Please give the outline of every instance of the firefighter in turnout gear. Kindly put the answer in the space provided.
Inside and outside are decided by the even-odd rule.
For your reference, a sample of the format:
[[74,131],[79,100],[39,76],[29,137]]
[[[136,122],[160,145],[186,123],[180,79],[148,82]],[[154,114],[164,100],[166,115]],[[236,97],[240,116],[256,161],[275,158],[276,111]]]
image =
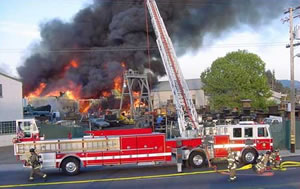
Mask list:
[[259,175],[260,174],[264,173],[267,167],[267,163],[268,164],[271,152],[269,151],[267,152],[265,153],[267,154],[262,154],[258,157],[257,162],[257,164],[255,166],[256,171]]
[[270,167],[271,169],[275,168],[275,162],[276,156],[275,151],[272,151],[269,157],[269,161]]
[[45,173],[41,172],[40,167],[41,169],[41,162],[39,161],[39,157],[37,153],[36,155],[35,149],[31,148],[30,151],[31,155],[28,160],[27,162],[32,168],[30,174],[29,181],[33,181],[34,180],[34,176],[37,175],[41,176],[46,182],[47,179],[47,175]]
[[278,168],[280,167],[281,159],[278,148],[277,150],[271,152],[269,160],[271,168],[273,169],[274,168]]
[[228,158],[227,156],[228,166],[229,172],[230,174],[229,181],[235,181],[237,177],[236,176],[236,170],[239,162],[239,158],[236,152],[232,151],[231,151],[230,147],[227,151],[228,151]]

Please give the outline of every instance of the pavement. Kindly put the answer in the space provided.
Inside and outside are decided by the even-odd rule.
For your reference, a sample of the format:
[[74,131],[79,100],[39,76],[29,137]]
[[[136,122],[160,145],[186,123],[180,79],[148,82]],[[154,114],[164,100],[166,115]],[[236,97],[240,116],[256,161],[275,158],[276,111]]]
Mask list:
[[291,153],[290,150],[280,150],[280,153],[281,157],[287,157],[300,156],[300,149],[298,149],[294,152],[296,153]]
[[[251,169],[242,171],[238,171],[238,181],[234,183],[227,182],[228,174],[217,173],[210,168],[206,167],[198,170],[194,169],[184,168],[183,173],[176,173],[176,165],[158,165],[140,166],[132,165],[110,166],[99,166],[82,168],[80,175],[70,177],[63,174],[57,169],[42,170],[48,174],[48,181],[44,182],[42,179],[38,178],[32,183],[27,181],[29,175],[30,169],[24,168],[20,161],[17,161],[13,153],[13,146],[0,147],[0,188],[27,188],[38,189],[43,188],[48,189],[66,189],[71,188],[75,189],[86,188],[92,189],[105,188],[115,189],[122,188],[134,188],[151,189],[156,188],[171,189],[188,188],[190,189],[209,188],[207,189],[216,188],[224,189],[229,188],[245,189],[270,188],[279,188],[300,189],[299,175],[300,167],[288,167],[286,171],[274,171],[274,176],[260,176],[254,173]],[[300,149],[293,153],[287,150],[280,151],[284,161],[293,161],[300,162]],[[228,169],[226,164],[221,164],[217,166],[219,171]]]

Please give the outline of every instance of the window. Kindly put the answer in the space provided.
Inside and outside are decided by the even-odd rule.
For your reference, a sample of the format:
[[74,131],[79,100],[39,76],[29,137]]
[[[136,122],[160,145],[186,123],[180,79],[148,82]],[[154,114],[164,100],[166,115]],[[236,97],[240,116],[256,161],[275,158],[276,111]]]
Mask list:
[[0,84],[0,98],[4,97],[3,96],[2,89],[2,84]]
[[18,122],[19,131],[23,133],[25,138],[30,137],[31,137],[31,122],[25,121],[27,122]]
[[258,137],[267,137],[268,135],[268,133],[266,129],[267,128],[261,127],[259,128],[258,129]]
[[16,132],[16,125],[15,121],[11,121],[7,122],[0,122],[0,135],[11,134],[15,134]]
[[233,137],[239,138],[242,137],[242,129],[240,128],[233,128]]
[[244,131],[244,137],[247,138],[253,137],[253,128],[245,128]]

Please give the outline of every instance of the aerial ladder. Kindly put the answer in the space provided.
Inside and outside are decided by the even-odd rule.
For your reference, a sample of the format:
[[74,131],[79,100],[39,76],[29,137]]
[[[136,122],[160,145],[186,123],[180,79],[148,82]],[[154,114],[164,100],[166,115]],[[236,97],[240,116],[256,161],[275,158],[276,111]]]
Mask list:
[[190,94],[188,87],[178,63],[177,57],[171,40],[169,36],[162,18],[160,14],[155,0],[147,0],[147,6],[151,17],[151,21],[157,38],[157,42],[158,46],[165,69],[167,74],[174,98],[178,119],[178,124],[181,135],[181,137],[191,137],[197,135],[201,135],[202,130],[197,121],[197,113]]

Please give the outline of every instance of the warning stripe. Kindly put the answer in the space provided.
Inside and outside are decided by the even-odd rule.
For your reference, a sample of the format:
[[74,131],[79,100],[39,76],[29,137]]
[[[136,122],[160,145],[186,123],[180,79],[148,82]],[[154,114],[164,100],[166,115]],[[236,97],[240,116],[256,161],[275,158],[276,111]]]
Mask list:
[[[79,158],[83,161],[100,160],[122,159],[138,158],[155,157],[170,156],[173,154],[170,152],[166,153],[159,153],[145,154],[141,154],[125,155],[108,156],[103,156],[89,157],[85,157]],[[63,160],[61,159],[57,159],[56,162],[60,162]]]
[[251,145],[241,144],[221,144],[219,145],[214,145],[214,148],[218,149],[221,148],[236,148],[248,146],[256,146],[256,144]]

